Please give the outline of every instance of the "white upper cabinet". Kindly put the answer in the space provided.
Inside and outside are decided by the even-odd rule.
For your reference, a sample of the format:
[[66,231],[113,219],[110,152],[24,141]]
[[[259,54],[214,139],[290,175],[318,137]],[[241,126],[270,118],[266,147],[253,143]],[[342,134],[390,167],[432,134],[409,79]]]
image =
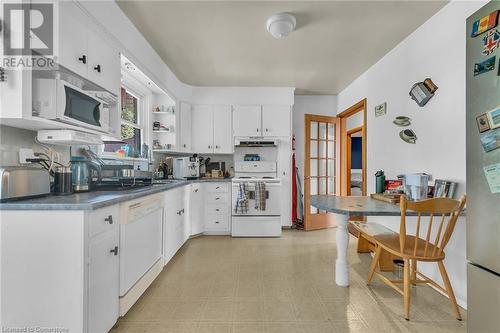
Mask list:
[[252,106],[234,106],[233,117],[233,124],[234,136],[262,136],[262,126],[261,105],[256,106],[254,105]]
[[183,102],[180,102],[180,143],[179,147],[181,152],[191,152],[192,148],[191,131],[192,119],[192,115],[191,104]]
[[192,124],[191,128],[192,138],[192,151],[198,153],[213,153],[213,120],[212,107],[207,105],[194,105],[192,108]]
[[83,77],[87,77],[88,60],[89,56],[87,52],[88,48],[87,42],[88,40],[88,18],[75,2],[71,1],[61,1],[59,4],[59,64]]
[[227,105],[220,106],[213,106],[213,117],[214,153],[233,153],[232,126],[231,106]]
[[192,152],[203,154],[204,153],[215,153],[224,154],[233,152],[233,148],[231,124],[231,107],[228,105],[194,105],[192,108],[192,124],[191,128]]
[[290,136],[291,132],[291,110],[290,106],[286,105],[278,105],[268,106],[264,105],[262,108],[262,128],[264,136]]
[[256,137],[270,136],[277,137],[290,136],[291,132],[291,110],[289,105],[265,105],[263,106],[235,106],[233,114],[233,127],[235,136],[258,136]]
[[59,64],[82,77],[103,88],[115,94],[119,93],[121,67],[120,62],[119,53],[106,38],[92,18],[87,15],[74,1],[61,1],[59,4],[60,17],[59,24]]
[[117,95],[119,94],[121,75],[120,54],[107,40],[102,37],[102,32],[90,29],[88,31],[88,80],[96,84]]

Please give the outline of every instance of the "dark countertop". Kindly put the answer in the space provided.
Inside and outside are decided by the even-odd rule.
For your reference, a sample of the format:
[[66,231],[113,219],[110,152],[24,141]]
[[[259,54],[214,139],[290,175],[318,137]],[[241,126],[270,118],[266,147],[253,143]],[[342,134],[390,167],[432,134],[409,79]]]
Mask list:
[[112,191],[96,191],[73,194],[65,196],[58,196],[50,195],[42,197],[16,201],[0,203],[0,210],[93,210],[118,203],[131,200],[145,196],[165,191],[193,183],[214,182],[230,182],[232,179],[198,179],[194,180],[167,180],[167,183],[155,184],[145,187],[138,188],[130,190]]
[[[373,199],[368,196],[337,196],[313,195],[311,198],[311,205],[325,211],[338,214],[352,216],[401,216],[399,204],[393,204]],[[417,216],[416,212],[407,209],[407,216]],[[466,215],[463,211],[461,215]]]

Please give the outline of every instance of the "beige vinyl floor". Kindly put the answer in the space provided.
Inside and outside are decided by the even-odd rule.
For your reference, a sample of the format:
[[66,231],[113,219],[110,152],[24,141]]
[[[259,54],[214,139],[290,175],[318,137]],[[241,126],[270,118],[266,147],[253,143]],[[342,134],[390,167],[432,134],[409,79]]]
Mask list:
[[[334,260],[336,255],[335,229],[308,232],[288,230],[278,239],[251,238],[247,239],[224,236],[203,236],[189,240],[176,255],[146,292],[123,318],[119,320],[112,332],[160,332],[218,332],[285,332],[289,333],[332,332],[466,332],[466,321],[461,322],[454,319],[449,300],[426,285],[412,286],[411,321],[404,321],[402,296],[375,278],[371,286],[367,287],[365,281],[371,259],[370,254],[356,254],[356,239],[351,237],[349,248],[351,286],[347,288],[337,287],[334,281]],[[466,311],[462,310],[462,315],[466,319]]]

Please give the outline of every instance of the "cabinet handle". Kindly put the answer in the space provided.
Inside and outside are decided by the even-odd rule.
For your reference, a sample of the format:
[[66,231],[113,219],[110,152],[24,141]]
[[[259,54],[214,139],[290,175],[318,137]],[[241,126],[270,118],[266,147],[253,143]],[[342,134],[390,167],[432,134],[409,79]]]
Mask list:
[[209,144],[208,147],[210,150],[212,148]]
[[256,131],[259,132],[259,128],[257,128]]
[[219,221],[215,221],[216,225],[217,224],[221,223]]
[[216,212],[219,212],[221,210],[217,208],[216,210],[215,208]]
[[218,149],[221,147],[217,145],[216,144],[215,148]]
[[84,64],[88,63],[87,62],[87,59],[86,55],[83,55],[79,58],[77,59]]
[[94,67],[95,68],[93,69],[99,73],[101,72],[101,67],[98,63],[98,65]]
[[184,144],[183,147],[186,148],[186,144]]
[[116,257],[118,254],[118,246],[115,246],[114,248],[110,250],[110,253],[113,253]]
[[195,189],[194,191],[196,194],[199,190],[200,189]]
[[216,196],[215,200],[219,200],[221,198],[217,197]]
[[218,187],[217,185],[216,189],[220,189],[219,185]]
[[110,224],[113,224],[113,219],[112,215],[109,215],[108,217],[103,220],[107,222]]
[[264,130],[267,132],[269,132],[269,129],[267,128]]

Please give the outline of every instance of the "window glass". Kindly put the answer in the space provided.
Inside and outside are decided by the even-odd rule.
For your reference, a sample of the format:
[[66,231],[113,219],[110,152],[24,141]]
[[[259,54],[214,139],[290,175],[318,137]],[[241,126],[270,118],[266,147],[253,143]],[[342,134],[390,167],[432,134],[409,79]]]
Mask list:
[[138,98],[137,98],[131,94],[126,89],[122,88],[121,91],[122,105],[121,118],[129,122],[137,124],[138,122]]
[[121,150],[125,151],[125,156],[130,157],[138,157],[141,155],[142,137],[142,128],[140,120],[140,112],[143,112],[140,108],[140,99],[123,87],[121,89],[121,120],[122,118],[121,127],[121,141],[115,142],[107,142],[104,146],[104,151],[113,153]]

